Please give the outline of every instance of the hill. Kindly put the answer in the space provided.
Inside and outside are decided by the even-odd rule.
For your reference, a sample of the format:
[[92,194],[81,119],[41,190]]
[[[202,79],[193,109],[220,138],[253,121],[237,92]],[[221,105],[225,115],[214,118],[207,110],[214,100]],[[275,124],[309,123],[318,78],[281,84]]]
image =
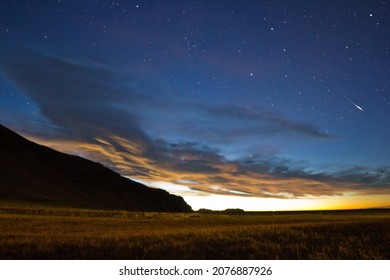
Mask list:
[[65,154],[27,140],[4,126],[0,125],[0,202],[12,202],[58,206],[99,209],[110,209],[136,211],[181,212],[192,211],[190,206],[181,197],[170,194],[164,190],[151,188],[123,177],[100,164],[77,156]]

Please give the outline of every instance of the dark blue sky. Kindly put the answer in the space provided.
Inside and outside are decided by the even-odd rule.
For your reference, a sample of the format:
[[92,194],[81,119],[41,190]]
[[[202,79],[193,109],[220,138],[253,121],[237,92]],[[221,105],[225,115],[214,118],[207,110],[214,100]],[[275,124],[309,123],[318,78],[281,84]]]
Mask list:
[[[376,195],[389,199],[390,187],[390,59],[390,2],[386,1],[60,1],[1,1],[0,6],[0,122],[30,138],[52,147],[99,161],[127,176],[155,186],[163,187],[186,197],[197,196],[196,205],[209,206],[199,202],[203,196],[222,195],[233,197],[305,199]],[[234,200],[230,200],[226,207],[234,207]],[[386,199],[380,206],[390,205]]]

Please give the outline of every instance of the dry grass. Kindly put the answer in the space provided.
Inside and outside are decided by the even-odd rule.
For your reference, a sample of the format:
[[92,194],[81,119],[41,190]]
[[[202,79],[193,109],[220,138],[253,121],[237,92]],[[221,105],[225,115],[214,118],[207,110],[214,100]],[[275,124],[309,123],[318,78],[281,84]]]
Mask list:
[[186,214],[158,213],[141,213],[118,211],[106,211],[48,208],[29,208],[1,207],[0,212],[0,259],[390,259],[390,211],[312,213],[282,214],[246,214],[238,215],[190,213]]

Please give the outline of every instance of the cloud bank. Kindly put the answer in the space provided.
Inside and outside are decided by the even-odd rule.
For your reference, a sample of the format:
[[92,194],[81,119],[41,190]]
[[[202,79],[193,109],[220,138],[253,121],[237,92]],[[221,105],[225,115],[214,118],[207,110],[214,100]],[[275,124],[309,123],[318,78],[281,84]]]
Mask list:
[[233,150],[248,139],[260,139],[266,136],[311,138],[320,142],[331,138],[313,124],[289,119],[278,114],[223,104],[205,104],[197,102],[189,102],[185,99],[151,86],[124,69],[120,70],[98,61],[68,59],[60,56],[44,54],[30,49],[3,52],[1,59],[2,70],[6,79],[20,89],[39,106],[40,112],[49,122],[24,132],[40,142],[63,151],[81,155],[100,162],[118,171],[123,175],[147,182],[158,182],[163,181],[183,184],[196,194],[218,194],[254,197],[299,198],[303,197],[339,195],[343,193],[370,194],[390,194],[390,167],[375,168],[360,166],[341,167],[336,164],[326,168],[310,169],[311,163],[298,163],[285,159],[266,149],[257,149],[256,154],[227,156],[226,147]]

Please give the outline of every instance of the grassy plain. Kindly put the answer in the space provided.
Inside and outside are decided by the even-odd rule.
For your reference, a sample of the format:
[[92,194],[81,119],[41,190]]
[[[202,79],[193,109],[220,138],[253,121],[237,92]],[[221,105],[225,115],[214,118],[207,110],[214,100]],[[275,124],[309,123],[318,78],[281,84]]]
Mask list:
[[224,213],[148,213],[117,211],[105,211],[77,209],[0,206],[0,259],[390,259],[390,210],[348,211],[322,212],[256,213],[228,214]]

